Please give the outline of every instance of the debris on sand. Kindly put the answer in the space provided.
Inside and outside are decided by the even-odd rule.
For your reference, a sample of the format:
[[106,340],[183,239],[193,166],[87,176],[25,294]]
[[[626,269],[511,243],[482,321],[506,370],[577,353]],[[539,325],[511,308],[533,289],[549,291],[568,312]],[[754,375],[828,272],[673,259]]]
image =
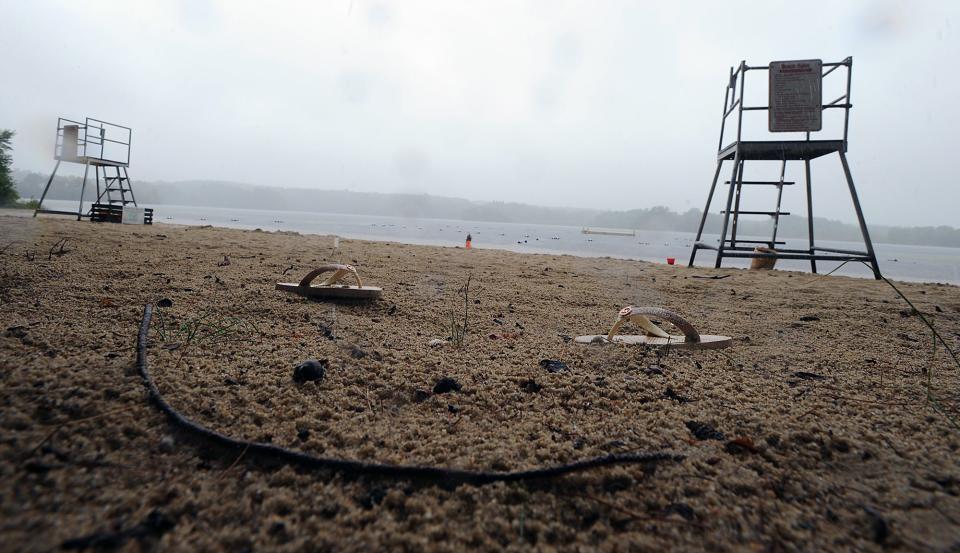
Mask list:
[[729,453],[735,455],[747,453],[759,453],[760,451],[755,445],[752,439],[746,436],[741,436],[729,441],[725,446],[725,450]]
[[310,381],[316,381],[324,378],[327,365],[327,359],[320,360],[309,359],[298,365],[294,370],[293,375],[294,382],[301,384]]
[[437,381],[433,389],[434,394],[441,394],[455,391],[459,392],[462,388],[461,384],[454,379],[449,377],[443,377]]
[[429,398],[431,394],[427,391],[422,389],[415,389],[413,393],[413,401],[417,403],[421,403],[425,401]]
[[681,404],[687,403],[692,401],[687,398],[676,393],[673,388],[668,386],[665,391],[663,395],[665,399],[676,401]]
[[820,381],[825,380],[828,378],[819,374],[803,371],[799,371],[792,373],[792,376],[805,380],[815,380]]
[[696,439],[701,441],[708,440],[715,440],[722,441],[726,439],[724,434],[709,424],[690,420],[685,423],[687,427]]
[[535,380],[531,379],[527,379],[520,382],[520,389],[527,393],[537,393],[542,389],[542,385],[538,384]]
[[569,370],[567,364],[558,360],[544,359],[539,362],[540,367],[546,369],[550,373],[555,373],[564,372]]
[[445,344],[445,340],[439,339],[433,339],[428,342],[429,347],[434,348],[439,347]]
[[805,322],[812,322],[819,321],[821,320],[819,316],[815,315],[804,315],[799,318],[800,321]]

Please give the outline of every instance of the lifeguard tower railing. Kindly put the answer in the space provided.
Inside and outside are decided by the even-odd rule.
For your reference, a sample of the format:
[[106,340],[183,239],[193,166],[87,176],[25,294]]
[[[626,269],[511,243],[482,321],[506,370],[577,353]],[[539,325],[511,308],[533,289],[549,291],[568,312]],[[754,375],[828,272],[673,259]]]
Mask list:
[[[770,107],[769,103],[763,106],[744,106],[744,96],[746,80],[746,73],[750,71],[768,71],[770,66],[748,66],[744,60],[734,70],[731,66],[729,79],[725,92],[724,106],[718,146],[718,154],[735,146],[742,139],[743,111],[769,111]],[[839,62],[822,63],[823,72],[821,77],[825,78],[841,67],[845,69],[845,75],[841,74],[840,77],[845,78],[845,91],[842,95],[830,102],[822,105],[822,110],[833,109],[844,109],[842,139],[845,153],[848,135],[849,123],[849,113],[852,106],[850,100],[852,73],[852,57],[848,57]],[[736,136],[735,141],[724,146],[724,140],[727,118],[735,112],[737,113],[736,126]],[[805,140],[810,141],[811,131],[805,131]]]
[[[861,261],[871,265],[876,278],[881,278],[878,265],[846,157],[851,103],[852,57],[848,57],[841,61],[824,63],[819,60],[800,60],[796,62],[775,62],[768,66],[750,66],[744,61],[730,70],[725,92],[715,172],[688,265],[693,266],[697,251],[701,249],[715,250],[717,254],[715,266],[719,268],[724,257],[810,260],[812,272],[816,272],[816,261]],[[835,152],[839,155],[865,246],[865,251],[847,250],[815,246],[810,160]],[[747,73],[757,71],[769,72],[774,64],[795,64],[819,65],[820,79],[815,82],[817,89],[804,91],[819,98],[815,109],[804,111],[798,119],[790,120],[788,110],[771,110],[775,94],[768,77],[766,105],[747,105],[746,82]],[[778,248],[786,242],[776,240],[780,217],[791,215],[780,210],[784,186],[796,184],[785,180],[786,161],[804,161],[809,244],[807,249]],[[718,245],[703,243],[701,239],[723,164],[727,160],[733,161],[731,176],[724,184],[729,186]],[[772,211],[740,210],[741,194],[744,186],[766,185],[777,187],[776,208]],[[741,215],[770,216],[773,221],[771,240],[745,240],[737,238],[737,226]],[[776,133],[789,140],[744,140],[744,112],[766,111],[768,115],[767,133]],[[781,161],[779,179],[749,181],[743,180],[744,164],[747,160]],[[824,79],[832,74],[836,92],[843,91],[838,97],[826,103],[822,99]],[[833,118],[830,131],[823,130],[823,114],[842,109],[842,129]],[[811,139],[812,133],[822,133],[828,138]],[[724,142],[731,133],[733,142]],[[760,134],[748,129],[747,135]],[[767,246],[766,250],[758,250],[758,246]]]
[[79,163],[88,163],[99,166],[129,166],[132,130],[128,127],[87,117],[83,122],[58,117],[58,122],[54,157],[59,161],[67,161]]
[[[97,206],[103,202],[108,206],[116,205],[121,208],[130,204],[137,206],[128,174],[130,157],[132,130],[128,127],[88,117],[82,122],[61,117],[57,121],[57,128],[54,151],[55,165],[34,212],[34,216],[41,213],[67,215],[75,215],[78,220],[84,217],[96,218]],[[78,204],[76,212],[44,208],[44,202],[62,162],[81,164],[84,168]],[[97,196],[89,210],[85,212],[83,204],[90,166],[94,169]]]

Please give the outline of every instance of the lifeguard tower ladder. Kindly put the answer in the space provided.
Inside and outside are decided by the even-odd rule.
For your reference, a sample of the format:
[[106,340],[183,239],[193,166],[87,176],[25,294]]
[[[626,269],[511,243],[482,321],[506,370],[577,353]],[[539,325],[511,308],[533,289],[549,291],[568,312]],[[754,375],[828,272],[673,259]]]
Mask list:
[[[688,265],[693,268],[698,249],[716,250],[715,268],[720,268],[724,257],[809,260],[812,272],[817,273],[816,261],[862,261],[871,267],[875,278],[880,279],[881,275],[846,157],[849,120],[852,58],[848,57],[840,62],[824,63],[820,60],[805,60],[772,62],[767,66],[748,66],[744,60],[735,70],[731,66],[725,96],[715,172]],[[857,218],[865,247],[863,251],[819,247],[815,245],[812,201],[811,160],[833,153],[838,154]],[[783,188],[796,182],[784,181],[787,161],[803,161],[807,204],[808,247],[804,249],[777,249],[786,242],[776,240],[780,217],[790,215],[781,211]],[[723,164],[727,160],[733,161],[727,196],[720,236],[717,245],[703,243],[701,239]],[[769,133],[805,133],[805,139],[783,140],[746,141],[742,139],[743,114],[750,111],[767,111]],[[772,211],[741,211],[741,196],[744,186],[774,186],[777,191],[776,208]],[[742,240],[736,235],[740,215],[758,215],[771,217],[773,222],[771,240]],[[744,106],[744,90],[747,72],[768,71],[768,106]],[[780,161],[779,179],[774,180],[743,180],[745,162],[757,160]],[[811,133],[822,131],[823,112],[835,109],[843,109],[842,138],[811,140]],[[845,69],[845,93],[829,103],[823,104],[823,79],[838,69]],[[736,112],[736,132],[734,142],[724,145],[727,118]]]
[[[87,117],[83,123],[60,117],[58,121],[54,156],[56,163],[33,216],[41,213],[75,215],[78,220],[85,217],[95,221],[121,221],[124,206],[137,205],[128,174],[132,130],[127,127]],[[84,165],[84,174],[77,212],[43,209],[43,203],[62,161]],[[89,211],[83,212],[83,198],[91,165],[95,170],[97,196]],[[152,210],[146,209],[143,222],[149,224],[152,218]]]

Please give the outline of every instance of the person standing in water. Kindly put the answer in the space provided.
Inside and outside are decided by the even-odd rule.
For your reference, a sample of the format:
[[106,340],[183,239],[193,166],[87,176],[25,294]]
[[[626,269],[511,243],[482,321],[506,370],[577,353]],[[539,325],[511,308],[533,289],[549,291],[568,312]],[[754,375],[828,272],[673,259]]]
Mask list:
[[472,245],[472,238],[471,234],[468,233],[467,238],[466,236],[465,248],[467,249],[471,249]]

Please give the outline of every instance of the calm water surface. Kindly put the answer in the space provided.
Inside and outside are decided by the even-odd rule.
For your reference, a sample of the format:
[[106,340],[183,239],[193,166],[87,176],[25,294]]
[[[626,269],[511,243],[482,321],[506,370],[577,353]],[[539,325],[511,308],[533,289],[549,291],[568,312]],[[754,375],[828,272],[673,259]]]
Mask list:
[[[644,260],[663,263],[670,256],[683,266],[688,262],[695,233],[638,230],[634,236],[586,235],[576,226],[466,221],[438,219],[412,219],[399,217],[164,205],[155,206],[155,222],[189,225],[210,225],[243,229],[282,230],[313,234],[329,234],[350,238],[445,246],[463,245],[466,234],[472,234],[474,248],[494,248],[526,253],[567,254],[586,257],[609,257]],[[908,281],[960,283],[960,248],[875,244],[881,271],[889,278]],[[849,263],[833,274],[869,278],[873,274],[860,263]],[[776,263],[778,268],[809,272],[809,262],[781,260]],[[818,246],[862,250],[862,244],[850,242],[818,240]],[[697,255],[697,266],[712,267],[715,259],[712,251],[702,250]],[[750,260],[726,258],[724,267],[747,267]],[[52,209],[76,209],[74,202],[48,201]],[[838,262],[818,262],[818,272],[826,273],[838,267]],[[786,248],[806,248],[806,241],[786,239]],[[717,242],[718,236],[704,235],[705,241]],[[764,240],[769,237],[744,237]]]

